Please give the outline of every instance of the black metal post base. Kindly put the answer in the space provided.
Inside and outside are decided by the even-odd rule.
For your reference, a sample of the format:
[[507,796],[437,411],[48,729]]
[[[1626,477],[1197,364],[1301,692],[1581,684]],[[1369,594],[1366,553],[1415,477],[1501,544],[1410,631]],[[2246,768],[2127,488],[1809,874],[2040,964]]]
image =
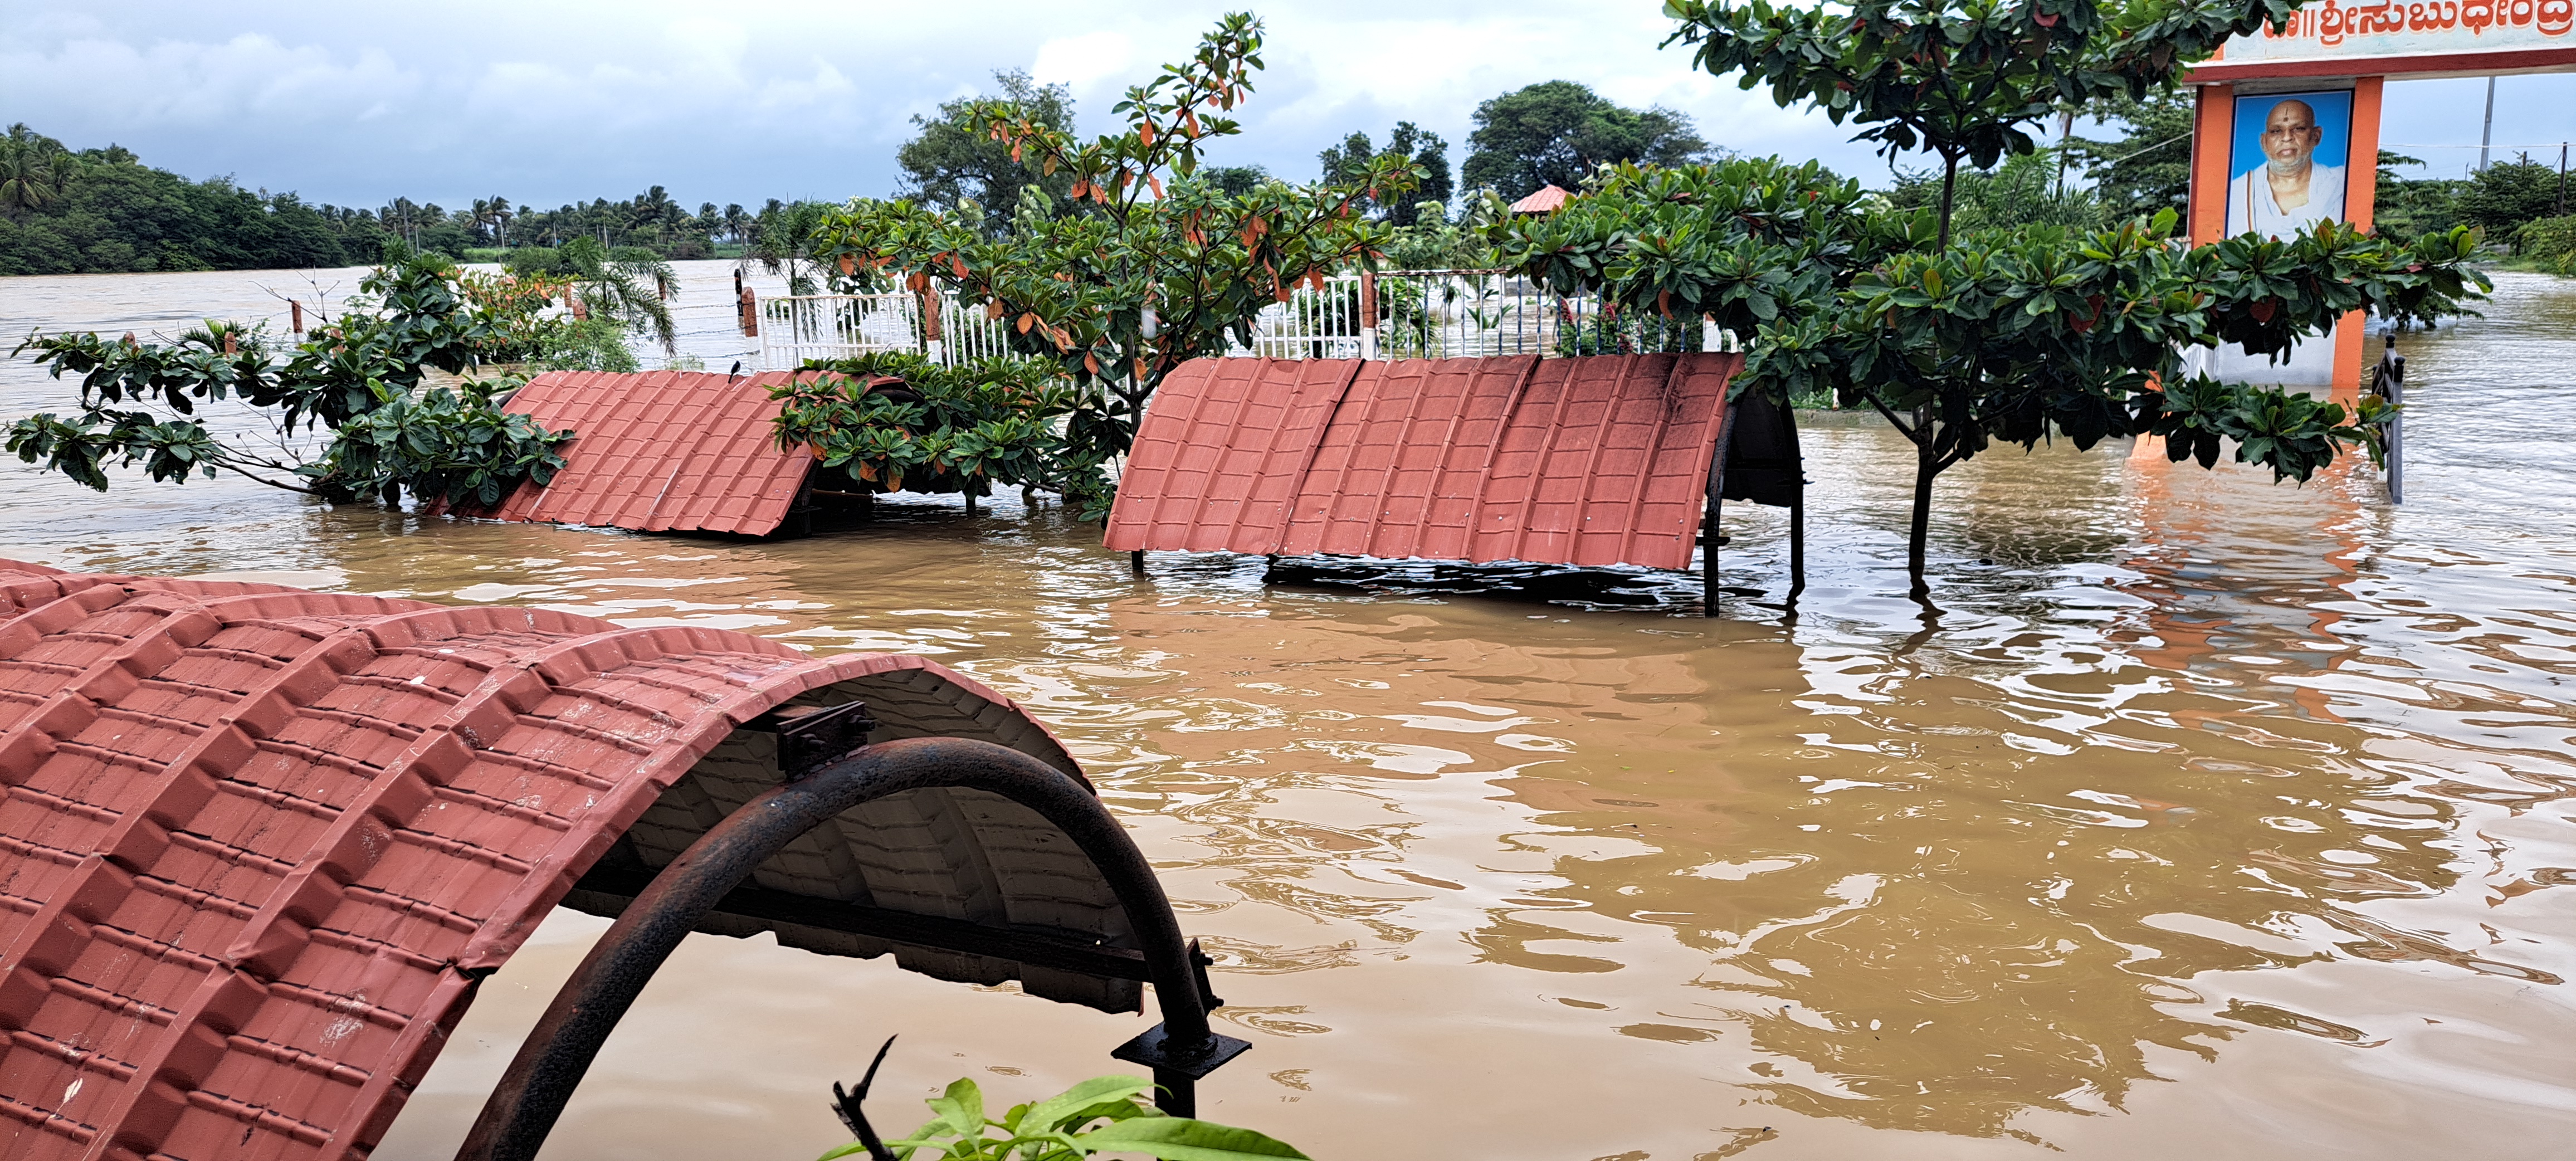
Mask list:
[[1195,1082],[1251,1048],[1250,1042],[1210,1032],[1195,1044],[1178,1043],[1168,1034],[1166,1025],[1159,1024],[1112,1051],[1112,1057],[1151,1068],[1156,1084],[1164,1091],[1156,1097],[1157,1107],[1170,1116],[1195,1117]]

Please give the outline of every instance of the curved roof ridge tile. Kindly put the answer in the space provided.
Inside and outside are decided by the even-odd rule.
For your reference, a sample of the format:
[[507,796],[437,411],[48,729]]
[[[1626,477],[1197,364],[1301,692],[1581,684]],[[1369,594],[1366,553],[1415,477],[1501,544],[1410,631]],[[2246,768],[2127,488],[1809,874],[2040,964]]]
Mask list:
[[[132,1045],[116,1070],[33,1052],[0,1076],[0,1153],[32,1159],[94,1155],[342,1157],[362,1155],[381,1135],[470,999],[475,978],[501,964],[619,836],[738,727],[792,698],[866,699],[895,736],[926,731],[990,738],[1078,774],[1078,768],[1046,729],[990,688],[922,658],[867,653],[815,658],[771,640],[691,626],[630,627],[543,609],[455,606],[255,584],[36,572],[0,561],[0,592],[47,596],[32,606],[0,603],[0,783],[13,787],[10,838],[0,856],[0,1023],[44,1040],[84,1027]],[[883,941],[836,939],[844,954],[881,954]],[[77,987],[64,980],[74,963],[98,963]],[[85,959],[92,944],[114,944],[111,960]]]

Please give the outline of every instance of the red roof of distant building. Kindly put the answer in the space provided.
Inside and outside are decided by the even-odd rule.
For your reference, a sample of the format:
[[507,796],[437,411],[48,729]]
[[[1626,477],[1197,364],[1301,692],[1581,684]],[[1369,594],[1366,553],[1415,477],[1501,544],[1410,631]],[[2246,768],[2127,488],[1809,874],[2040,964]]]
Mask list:
[[1326,554],[1685,568],[1690,564],[1728,384],[1741,356],[1714,353],[1541,359],[1534,356],[1396,361],[1213,359],[1185,364],[1158,389],[1137,436],[1105,536],[1112,549],[1219,550],[1250,554]]
[[1572,195],[1566,190],[1551,183],[1510,205],[1509,210],[1514,213],[1550,213],[1563,206]]
[[794,372],[772,372],[740,378],[714,373],[662,371],[641,373],[551,372],[533,379],[511,399],[504,410],[530,416],[550,430],[573,429],[577,437],[561,451],[568,463],[545,487],[527,481],[490,510],[460,507],[458,513],[506,520],[617,527],[643,531],[709,531],[761,536],[775,532],[786,519],[815,459],[809,448],[779,449],[771,425],[781,406],[767,394],[771,386],[789,381]]

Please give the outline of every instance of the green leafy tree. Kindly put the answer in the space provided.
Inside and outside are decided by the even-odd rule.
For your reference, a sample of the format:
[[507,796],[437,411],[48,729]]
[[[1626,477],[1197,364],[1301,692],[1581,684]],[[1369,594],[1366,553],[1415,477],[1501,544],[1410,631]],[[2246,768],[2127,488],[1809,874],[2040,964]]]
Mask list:
[[2517,233],[2516,242],[2517,252],[2542,269],[2562,276],[2576,274],[2576,214],[2558,217],[2538,219],[2524,224]]
[[2182,351],[2228,344],[2275,356],[2357,308],[2400,320],[2453,312],[2486,281],[2465,264],[2476,239],[2465,229],[2400,246],[2328,222],[2292,239],[2239,238],[2193,249],[2177,244],[2171,210],[2099,231],[2038,224],[1975,231],[1952,244],[1961,162],[1982,169],[2037,147],[2026,128],[2066,107],[2173,86],[2186,63],[2290,10],[2282,0],[2191,0],[2114,10],[2091,0],[1870,0],[1832,11],[1678,0],[1667,5],[1702,67],[1770,87],[1780,102],[1811,101],[1891,152],[1927,149],[1943,162],[1938,206],[1852,222],[1859,193],[1809,175],[1771,175],[1789,196],[1726,189],[1761,176],[1623,171],[1543,222],[1503,222],[1498,240],[1514,265],[1562,285],[1590,286],[1624,310],[1709,318],[1750,342],[1747,365],[1732,388],[1784,400],[1826,392],[1878,411],[1916,447],[1908,560],[1911,594],[1926,599],[1925,559],[1934,482],[1941,473],[2003,441],[2029,447],[2059,435],[2086,449],[2111,436],[2160,434],[2171,457],[2214,465],[2224,439],[2237,441],[2239,458],[2304,481],[2348,443],[2377,450],[2385,405],[2365,400],[2358,415],[2300,396],[2184,374]]
[[314,267],[347,264],[347,253],[328,214],[290,194],[271,195],[245,190],[225,179],[197,182],[138,164],[131,152],[115,147],[72,153],[55,140],[20,125],[0,142],[0,274],[11,274]]
[[2513,161],[2493,163],[2473,174],[2459,194],[2457,205],[2462,220],[2485,229],[2488,237],[2511,243],[2525,224],[2558,214],[2560,179],[2554,167],[2534,161],[2526,154]]
[[2067,109],[2172,90],[2182,66],[2206,56],[2229,36],[2249,34],[2287,17],[2298,0],[2174,0],[2142,5],[2106,5],[2093,0],[1863,0],[1846,8],[1777,8],[1762,0],[1669,0],[1665,10],[1682,24],[1669,41],[1693,44],[1695,63],[1716,75],[1739,73],[1744,88],[1767,85],[1780,105],[1809,101],[1838,125],[1848,120],[1861,128],[1853,139],[1874,142],[1888,155],[1922,149],[1940,159],[1943,181],[1941,245],[1947,246],[1952,189],[1961,162],[1988,169],[2008,155],[2030,153],[2037,146],[2027,127]]
[[1273,175],[1263,166],[1256,164],[1235,166],[1212,166],[1200,168],[1194,176],[1196,180],[1225,195],[1237,197],[1249,194],[1261,185],[1274,179]]
[[1670,166],[1705,160],[1711,149],[1684,113],[1659,107],[1642,110],[1625,109],[1579,83],[1561,80],[1539,83],[1490,99],[1478,107],[1461,176],[1469,188],[1494,188],[1508,203],[1550,184],[1575,190],[1598,169],[1625,162]]
[[54,139],[35,133],[24,122],[11,125],[6,138],[0,140],[0,211],[28,211],[58,203],[81,169],[80,160]]
[[1262,47],[1261,24],[1248,14],[1229,14],[1202,38],[1193,57],[1130,89],[1112,111],[1127,121],[1124,130],[1085,143],[1007,101],[978,104],[969,123],[1045,175],[1067,175],[1071,211],[1052,217],[1018,214],[1010,230],[985,231],[980,216],[906,201],[856,202],[834,211],[810,239],[811,251],[860,275],[893,279],[915,294],[938,288],[1002,323],[1014,352],[1054,362],[1084,394],[1073,420],[1098,435],[1068,453],[1095,465],[1122,451],[1146,400],[1172,370],[1191,359],[1222,353],[1229,335],[1247,344],[1257,311],[1350,264],[1374,264],[1392,229],[1362,216],[1367,198],[1397,195],[1418,180],[1410,161],[1382,154],[1342,182],[1306,187],[1271,180],[1232,194],[1199,176],[1205,143],[1240,131],[1230,114],[1249,96]]
[[[782,409],[774,424],[782,447],[811,446],[825,470],[841,470],[861,491],[990,494],[997,486],[1057,492],[1087,520],[1104,517],[1111,494],[1098,487],[1098,472],[1067,451],[1088,435],[1079,425],[1079,394],[1051,361],[996,357],[949,367],[908,352],[889,352],[841,360],[807,362],[806,368],[826,372],[771,388]],[[903,380],[899,387],[874,385],[888,375]]]
[[[1954,225],[1960,232],[2029,225],[2052,225],[2075,229],[2090,229],[2106,224],[2109,214],[2092,189],[2058,190],[2061,156],[2057,150],[2043,149],[2034,153],[2009,156],[1994,169],[1959,173],[1955,190]],[[1900,170],[1888,195],[1890,205],[1903,211],[1936,206],[1942,193],[1940,177],[1926,170]]]
[[2374,200],[2374,231],[2393,237],[2415,237],[2428,232],[2446,231],[2462,223],[2459,202],[2464,180],[2407,178],[2398,173],[2400,167],[2424,165],[2423,160],[2383,150],[2379,153]]
[[2115,216],[2151,215],[2160,209],[2186,210],[2190,179],[2191,138],[2194,131],[2194,109],[2188,95],[2153,89],[2141,98],[2111,97],[2087,107],[2089,115],[2125,131],[2115,140],[2068,139],[2068,159],[2082,166],[2099,200]]
[[1302,1151],[1255,1131],[1169,1115],[1141,1100],[1155,1088],[1150,1080],[1129,1076],[1104,1076],[1083,1082],[1054,1097],[1011,1107],[997,1119],[988,1117],[983,1094],[972,1079],[957,1079],[939,1096],[926,1101],[934,1117],[903,1139],[880,1143],[862,1126],[862,1138],[824,1153],[818,1161],[864,1156],[922,1161],[1074,1161],[1102,1154],[1137,1155],[1169,1161],[1256,1161],[1306,1158]]
[[582,321],[602,322],[620,332],[651,336],[664,347],[666,356],[676,356],[676,325],[668,302],[678,294],[676,270],[653,250],[641,246],[604,247],[592,236],[576,236],[557,248],[524,247],[509,252],[503,264],[514,276],[555,278],[568,285],[581,304]]
[[897,162],[905,177],[899,196],[934,205],[950,206],[969,198],[986,207],[1010,208],[1021,204],[1023,189],[1039,188],[1049,195],[1049,207],[1062,205],[1071,176],[1044,174],[1034,159],[1015,158],[1009,146],[971,127],[976,106],[998,100],[1020,108],[1034,122],[1068,134],[1074,130],[1075,107],[1070,90],[1062,85],[1037,85],[1024,70],[1007,70],[994,73],[998,95],[943,102],[935,117],[914,116],[919,132],[897,151]]
[[744,266],[757,265],[771,275],[784,277],[792,295],[813,295],[821,292],[828,271],[811,247],[825,221],[836,209],[829,204],[809,201],[788,203],[772,198],[750,222],[746,250],[742,260]]
[[1447,144],[1438,134],[1423,129],[1409,121],[1399,121],[1393,129],[1383,150],[1376,148],[1366,132],[1354,132],[1340,144],[1328,147],[1319,154],[1323,181],[1342,181],[1346,175],[1364,174],[1368,163],[1384,152],[1413,162],[1423,175],[1416,189],[1380,204],[1372,199],[1371,211],[1397,227],[1415,226],[1426,203],[1444,211],[1454,194]]
[[1397,270],[1483,269],[1496,264],[1487,235],[1493,225],[1508,217],[1508,203],[1488,188],[1467,196],[1453,218],[1440,203],[1426,201],[1417,204],[1414,222],[1397,228],[1385,251],[1385,263]]
[[[271,486],[337,500],[367,498],[394,505],[405,490],[422,499],[492,503],[523,478],[545,483],[564,462],[553,450],[573,433],[547,431],[524,416],[503,414],[491,398],[500,385],[467,379],[458,388],[421,388],[423,368],[467,372],[518,328],[506,311],[528,309],[526,298],[478,298],[444,259],[395,246],[360,286],[373,308],[324,321],[281,363],[258,331],[211,319],[167,345],[103,339],[94,333],[32,335],[11,354],[33,350],[54,376],[79,374],[81,412],[68,420],[47,412],[18,420],[7,430],[6,450],[97,490],[109,488],[108,465],[141,466],[154,481],[179,483],[229,472]],[[200,407],[235,399],[271,424],[266,439],[217,435],[194,415]],[[302,454],[320,431],[332,436],[315,457]]]

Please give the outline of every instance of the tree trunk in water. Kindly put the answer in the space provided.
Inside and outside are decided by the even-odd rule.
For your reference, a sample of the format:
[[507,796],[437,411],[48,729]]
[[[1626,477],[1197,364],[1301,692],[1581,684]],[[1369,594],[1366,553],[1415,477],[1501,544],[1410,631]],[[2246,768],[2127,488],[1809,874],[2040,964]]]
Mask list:
[[1939,230],[1938,247],[1946,251],[1950,241],[1954,202],[1956,167],[1958,159],[1954,156],[1945,156],[1944,176],[1939,214]]
[[1928,522],[1934,482],[1939,471],[1938,462],[1933,450],[1933,441],[1928,438],[1918,445],[1918,466],[1914,492],[1908,547],[1909,596],[1918,600],[1928,599],[1929,591],[1926,576],[1926,561],[1928,534]]

